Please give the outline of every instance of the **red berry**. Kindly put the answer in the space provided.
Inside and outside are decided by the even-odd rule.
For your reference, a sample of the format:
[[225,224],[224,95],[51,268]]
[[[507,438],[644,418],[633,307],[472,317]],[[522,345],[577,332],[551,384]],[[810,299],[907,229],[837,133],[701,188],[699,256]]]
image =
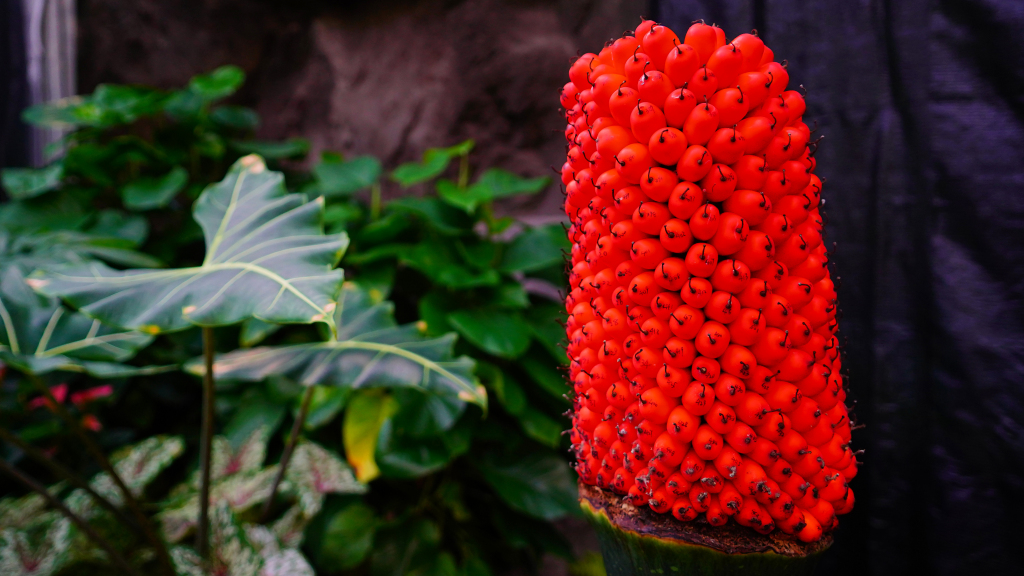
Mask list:
[[688,147],[679,160],[677,164],[677,174],[681,180],[692,182],[697,182],[704,178],[710,171],[713,165],[713,161],[711,156],[707,149],[700,145],[693,144]]
[[686,150],[687,144],[685,137],[682,132],[674,128],[664,128],[655,132],[652,136],[648,144],[650,153],[653,159],[660,164],[668,166],[675,166]]

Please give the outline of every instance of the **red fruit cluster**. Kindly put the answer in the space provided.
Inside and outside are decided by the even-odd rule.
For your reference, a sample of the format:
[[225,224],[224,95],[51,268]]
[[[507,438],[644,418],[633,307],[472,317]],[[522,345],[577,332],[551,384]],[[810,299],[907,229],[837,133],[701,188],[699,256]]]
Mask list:
[[631,502],[688,522],[702,515],[711,525],[725,524],[730,517],[765,534],[776,528],[814,542],[854,505],[854,496],[847,483],[857,472],[836,337],[836,293],[828,271],[819,210],[822,181],[815,175],[802,94],[787,88],[789,74],[757,36],[745,33],[727,44],[722,29],[700,23],[692,25],[682,42],[669,28],[645,20],[636,30],[595,53],[582,56],[572,66],[560,100],[566,110],[568,151],[562,171],[572,247],[567,329],[571,380],[575,394],[572,440],[582,481],[621,493]]

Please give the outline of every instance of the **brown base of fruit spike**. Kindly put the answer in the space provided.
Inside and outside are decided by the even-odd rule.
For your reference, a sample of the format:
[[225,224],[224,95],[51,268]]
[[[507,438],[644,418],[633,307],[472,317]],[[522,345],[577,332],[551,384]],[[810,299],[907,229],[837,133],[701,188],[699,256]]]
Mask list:
[[818,541],[806,544],[776,532],[766,535],[759,534],[750,529],[732,523],[715,528],[702,520],[682,524],[670,515],[656,513],[646,507],[638,508],[626,503],[619,495],[579,482],[580,503],[585,515],[597,531],[608,576],[728,576],[733,574],[751,576],[800,576],[812,574],[822,555],[832,543],[832,534],[826,534]]

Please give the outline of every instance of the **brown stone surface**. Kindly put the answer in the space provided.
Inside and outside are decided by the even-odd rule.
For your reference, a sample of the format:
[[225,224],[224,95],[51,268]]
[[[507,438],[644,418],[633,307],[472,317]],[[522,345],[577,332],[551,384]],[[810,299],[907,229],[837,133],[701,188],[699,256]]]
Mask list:
[[[81,0],[80,5],[80,88],[90,90],[99,82],[143,83],[166,87],[180,86],[191,76],[224,64],[238,64],[249,73],[249,81],[237,100],[256,108],[263,118],[262,138],[302,136],[312,140],[314,154],[325,149],[380,156],[388,167],[418,157],[426,147],[449,145],[471,137],[479,144],[473,159],[477,167],[500,166],[525,175],[549,174],[564,161],[564,123],[558,110],[557,91],[567,80],[567,68],[577,51],[597,50],[608,39],[635,25],[648,6],[645,0],[535,1],[509,0],[336,2],[297,0],[289,2],[265,0]],[[562,197],[554,185],[545,193],[504,207],[514,213],[549,219],[557,218]]]
[[831,546],[833,539],[832,534],[826,534],[818,542],[804,543],[777,530],[765,535],[731,522],[723,526],[715,527],[702,520],[683,523],[668,514],[659,514],[646,507],[638,508],[626,503],[619,495],[579,482],[580,500],[585,500],[596,510],[603,510],[614,524],[620,528],[641,534],[706,546],[730,554],[756,553],[772,551],[781,555],[794,557],[807,556],[821,551]]

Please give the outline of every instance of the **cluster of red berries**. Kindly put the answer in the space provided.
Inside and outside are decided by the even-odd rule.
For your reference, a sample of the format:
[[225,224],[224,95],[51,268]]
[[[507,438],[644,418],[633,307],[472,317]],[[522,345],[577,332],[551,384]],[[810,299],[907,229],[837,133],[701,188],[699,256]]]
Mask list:
[[810,543],[837,525],[836,515],[850,511],[855,499],[847,483],[857,472],[836,336],[836,292],[828,270],[819,209],[822,182],[815,174],[802,94],[787,88],[789,73],[755,34],[744,34],[727,43],[722,29],[696,22],[681,41],[669,28],[645,20],[634,32],[574,61],[560,99],[566,111],[568,152],[562,171],[572,247],[567,328],[574,400],[572,441],[581,480],[625,495],[629,502],[690,522],[701,515],[712,525],[724,525],[730,517],[765,534],[776,528]]

